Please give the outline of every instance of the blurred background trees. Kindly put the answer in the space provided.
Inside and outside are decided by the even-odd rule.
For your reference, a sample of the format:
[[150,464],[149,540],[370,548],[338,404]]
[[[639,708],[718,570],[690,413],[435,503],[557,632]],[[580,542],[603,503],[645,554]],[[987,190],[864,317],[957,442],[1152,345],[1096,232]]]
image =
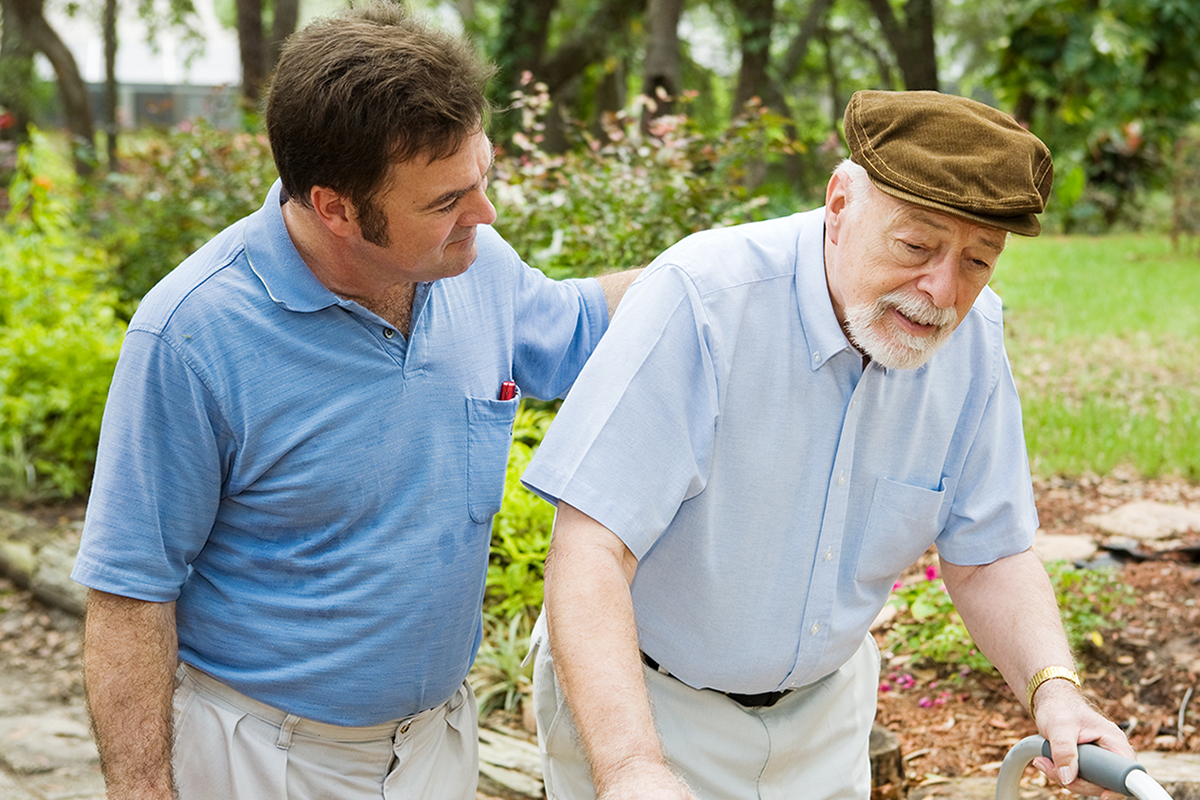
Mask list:
[[[409,0],[413,10],[468,33],[498,65],[491,130],[499,149],[492,192],[501,213],[497,226],[531,264],[558,278],[641,264],[690,231],[775,216],[820,204],[827,175],[845,152],[840,124],[845,102],[857,89],[936,89],[975,97],[1010,112],[1052,146],[1058,178],[1045,224],[1051,232],[1090,233],[1123,229],[1168,234],[1183,244],[1200,229],[1200,136],[1200,3],[1195,0]],[[0,198],[0,357],[0,494],[31,497],[76,495],[85,490],[102,396],[124,325],[145,292],[205,240],[258,206],[275,173],[259,123],[259,105],[281,42],[305,19],[336,10],[336,0],[0,0],[0,182],[9,189]],[[162,74],[145,109],[116,99],[132,91],[120,57],[136,50],[144,60],[174,51],[182,63],[203,58],[226,82]],[[183,102],[183,89],[221,100],[233,113],[199,113]]]
[[[679,97],[693,95],[688,114],[709,132],[728,125],[752,102],[781,117],[795,146],[787,155],[763,161],[748,180],[785,185],[784,192],[810,197],[823,182],[831,151],[839,151],[840,114],[849,95],[859,88],[932,89],[967,94],[1003,107],[1049,142],[1059,162],[1061,226],[1068,231],[1108,228],[1138,213],[1145,190],[1163,187],[1172,147],[1200,111],[1200,2],[1186,0],[410,0],[411,7],[471,34],[500,69],[491,91],[499,109],[493,129],[500,144],[510,144],[520,116],[504,110],[528,76],[545,86],[551,101],[542,145],[551,152],[569,147],[571,124],[602,134],[606,119],[629,107],[639,93],[655,101],[642,107],[643,121],[674,112]],[[50,104],[76,145],[76,168],[84,175],[102,161],[116,167],[115,56],[117,14],[139,14],[148,25],[147,39],[170,27],[187,30],[196,39],[196,2],[213,4],[217,18],[236,33],[240,60],[240,95],[249,128],[282,40],[304,19],[336,9],[336,0],[137,0],[0,0],[0,100],[7,125],[0,135],[20,141],[41,110]],[[104,42],[107,93],[89,96],[72,53],[55,31],[55,21],[71,16],[92,19]],[[105,138],[104,160],[96,153],[96,119]],[[52,77],[52,100],[37,86]],[[52,69],[34,70],[35,56]]]

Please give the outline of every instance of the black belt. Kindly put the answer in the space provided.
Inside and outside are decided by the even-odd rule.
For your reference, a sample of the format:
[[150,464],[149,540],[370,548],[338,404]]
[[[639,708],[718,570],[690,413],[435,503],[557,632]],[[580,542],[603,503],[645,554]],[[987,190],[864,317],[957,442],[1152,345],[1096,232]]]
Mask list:
[[[771,707],[786,695],[789,691],[774,691],[755,694],[741,694],[729,692],[720,692],[741,705],[747,707]],[[666,675],[670,676],[669,672],[664,669],[653,659],[642,651],[641,656],[643,662],[649,667]]]

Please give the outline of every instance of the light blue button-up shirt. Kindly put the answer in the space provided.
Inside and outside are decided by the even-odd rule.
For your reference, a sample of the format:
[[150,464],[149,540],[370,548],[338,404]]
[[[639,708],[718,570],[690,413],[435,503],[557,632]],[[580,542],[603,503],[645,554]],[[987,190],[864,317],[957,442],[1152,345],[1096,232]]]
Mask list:
[[862,356],[849,344],[832,311],[823,264],[823,210],[695,235],[664,252],[626,295],[612,328],[588,362],[522,480],[550,501],[564,500],[613,530],[640,561],[632,590],[641,648],[672,674],[693,687],[752,694],[807,684],[837,669],[856,651],[899,574],[936,542],[941,556],[956,564],[982,564],[1029,548],[1037,523],[1017,397],[1003,345],[1000,298],[986,288],[946,345],[920,370],[887,370],[873,363],[864,372]]
[[517,399],[499,400],[500,383],[513,378],[524,394],[549,398],[565,393],[608,323],[604,296],[595,280],[557,282],[526,266],[490,227],[478,228],[478,259],[464,274],[419,286],[408,340],[379,316],[326,290],[298,255],[283,224],[277,183],[261,210],[217,236],[148,294],[129,327],[105,411],[98,462],[74,578],[92,588],[148,601],[176,601],[181,658],[253,698],[300,716],[341,725],[371,725],[440,705],[462,684],[479,644],[492,515],[500,505]]

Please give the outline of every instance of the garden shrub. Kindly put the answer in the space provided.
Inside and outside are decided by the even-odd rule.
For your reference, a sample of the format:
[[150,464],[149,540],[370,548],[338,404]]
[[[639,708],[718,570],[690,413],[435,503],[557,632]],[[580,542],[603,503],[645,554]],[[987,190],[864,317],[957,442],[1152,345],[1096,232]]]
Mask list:
[[750,221],[768,199],[751,193],[752,173],[773,155],[789,148],[782,119],[759,107],[716,134],[705,134],[684,114],[659,117],[645,133],[641,129],[642,107],[653,102],[643,97],[633,107],[606,120],[604,138],[597,138],[578,125],[569,127],[570,151],[554,155],[543,150],[544,118],[551,105],[544,85],[526,85],[526,91],[514,94],[514,105],[521,111],[523,129],[513,137],[515,152],[498,156],[492,186],[499,217],[495,225],[527,262],[555,278],[595,274],[645,265],[666,248],[692,232]]
[[31,146],[22,148],[10,190],[11,210],[0,233],[0,425],[0,493],[21,501],[78,495],[87,488],[94,462],[103,408],[125,328],[115,315],[116,294],[102,287],[109,263],[104,253],[74,226],[76,188],[69,177],[51,177],[37,157],[45,142],[35,132]]
[[536,615],[542,606],[543,565],[550,542],[555,508],[521,486],[520,478],[554,417],[551,411],[523,406],[518,412],[514,425],[514,439],[509,453],[503,503],[499,512],[494,519],[490,562],[487,575],[487,609],[490,616],[505,620]]
[[[917,660],[973,671],[995,672],[993,665],[975,646],[935,567],[925,568],[924,579],[897,582],[889,602],[899,610],[887,638],[887,646],[894,654],[909,654]],[[1102,647],[1105,641],[1104,632],[1119,629],[1123,624],[1115,612],[1121,605],[1133,602],[1133,591],[1121,582],[1118,574],[1110,570],[1077,569],[1067,562],[1053,562],[1046,567],[1060,611],[1069,647],[1074,651],[1089,647]]]
[[265,135],[219,130],[202,121],[182,124],[163,135],[157,132],[126,136],[122,138],[121,172],[107,174],[99,190],[89,196],[91,225],[95,227],[105,247],[114,257],[110,283],[117,289],[126,317],[130,315],[142,296],[166,274],[217,233],[261,206],[267,190],[277,175]]

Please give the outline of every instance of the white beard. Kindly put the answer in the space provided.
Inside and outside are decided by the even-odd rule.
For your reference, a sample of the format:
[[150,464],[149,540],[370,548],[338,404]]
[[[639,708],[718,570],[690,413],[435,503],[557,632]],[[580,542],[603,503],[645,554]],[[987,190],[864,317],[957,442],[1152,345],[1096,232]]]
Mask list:
[[[925,364],[946,341],[954,330],[958,321],[957,311],[953,307],[942,309],[910,293],[895,291],[879,297],[874,303],[863,303],[846,307],[846,325],[850,339],[858,349],[888,369],[915,369]],[[923,336],[899,329],[884,317],[889,308],[894,308],[905,317],[923,325],[936,325],[938,330]]]

